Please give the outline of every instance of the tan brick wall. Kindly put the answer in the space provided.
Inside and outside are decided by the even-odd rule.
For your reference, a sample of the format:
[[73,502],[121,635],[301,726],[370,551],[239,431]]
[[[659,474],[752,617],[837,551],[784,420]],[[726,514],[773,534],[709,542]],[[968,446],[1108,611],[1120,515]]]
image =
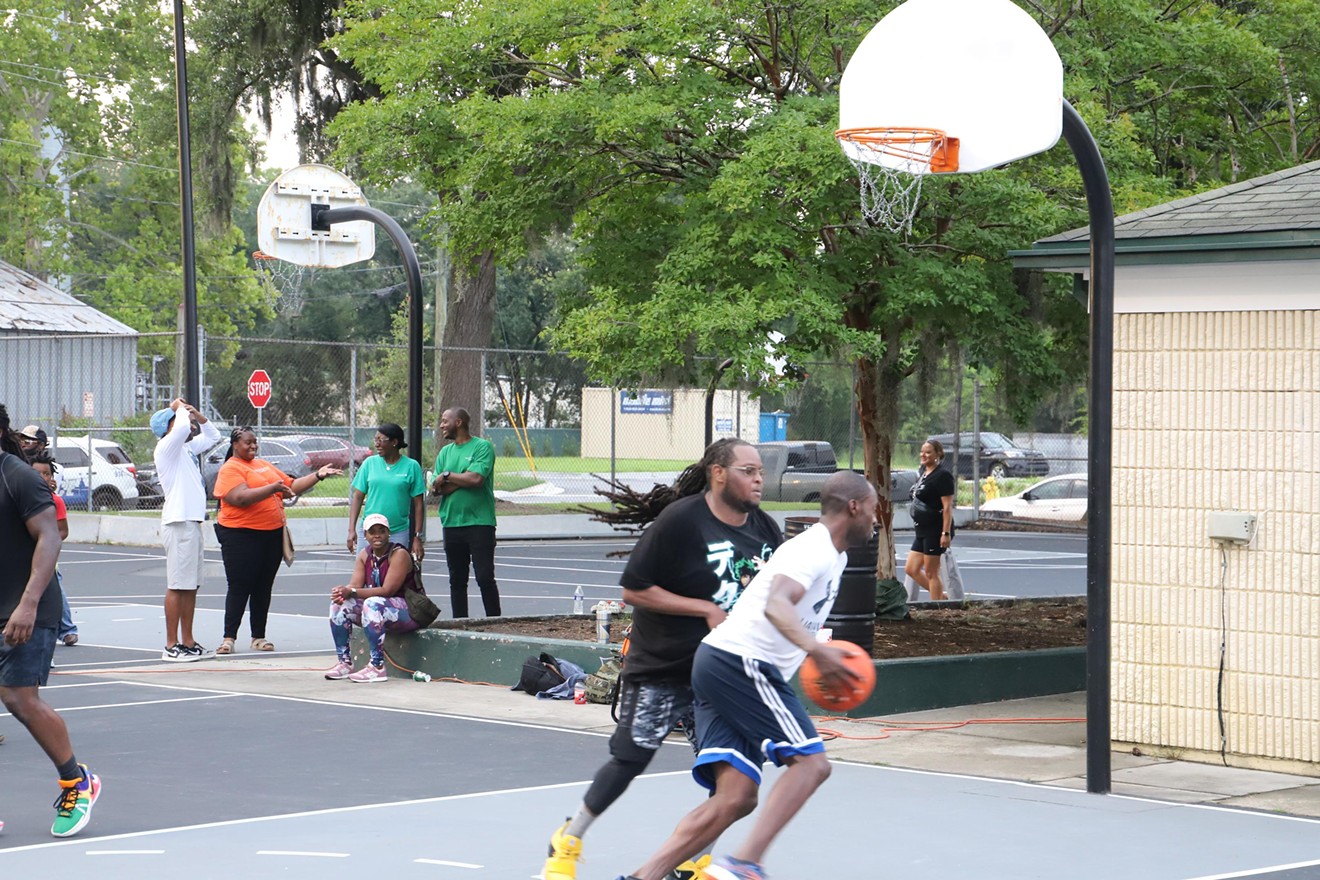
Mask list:
[[[1113,739],[1172,752],[1218,753],[1220,746],[1217,695],[1221,633],[1227,632],[1223,706],[1228,752],[1255,764],[1274,762],[1320,775],[1320,311],[1121,314],[1115,318],[1113,589]],[[1251,547],[1228,547],[1221,591],[1221,553],[1206,536],[1206,515],[1217,509],[1257,513],[1259,530]]]

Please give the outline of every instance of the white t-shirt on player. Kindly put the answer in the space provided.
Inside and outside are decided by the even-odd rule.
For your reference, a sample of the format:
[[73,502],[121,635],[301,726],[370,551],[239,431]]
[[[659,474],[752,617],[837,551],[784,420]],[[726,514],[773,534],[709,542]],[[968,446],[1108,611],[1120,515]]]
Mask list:
[[804,586],[806,591],[795,607],[802,626],[813,634],[818,631],[832,608],[839,589],[839,581],[847,563],[847,553],[836,550],[828,530],[823,524],[817,523],[783,544],[760,570],[741,596],[726,619],[703,639],[704,643],[728,652],[774,664],[786,681],[794,674],[806,656],[805,652],[790,642],[766,616],[765,611],[773,578],[782,575]]

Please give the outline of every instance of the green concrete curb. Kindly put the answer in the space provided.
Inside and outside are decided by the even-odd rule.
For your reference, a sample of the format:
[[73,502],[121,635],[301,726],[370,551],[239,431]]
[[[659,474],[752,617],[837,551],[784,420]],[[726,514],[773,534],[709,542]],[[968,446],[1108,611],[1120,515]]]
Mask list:
[[[1085,647],[883,660],[876,661],[877,683],[875,691],[866,702],[845,714],[851,717],[866,717],[1071,692],[1085,690]],[[433,679],[456,678],[464,681],[514,685],[518,680],[524,659],[544,651],[593,672],[612,650],[605,644],[443,628],[430,628],[412,633],[387,635],[385,649],[394,662],[407,669],[427,672]],[[355,628],[353,643],[360,663],[365,656],[365,644]]]

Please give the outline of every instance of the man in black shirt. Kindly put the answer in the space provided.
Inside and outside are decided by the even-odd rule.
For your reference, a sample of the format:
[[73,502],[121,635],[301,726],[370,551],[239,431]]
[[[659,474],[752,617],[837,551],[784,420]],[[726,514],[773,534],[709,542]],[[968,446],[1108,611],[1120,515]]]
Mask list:
[[60,592],[55,580],[55,568],[61,544],[51,491],[37,471],[29,466],[20,448],[4,405],[0,405],[0,561],[0,624],[4,632],[0,644],[0,702],[26,728],[59,770],[61,792],[55,803],[57,813],[51,833],[59,838],[73,835],[85,827],[100,790],[100,779],[76,760],[65,723],[59,714],[40,699],[38,689],[47,683],[61,611]]
[[[616,800],[647,766],[669,732],[680,725],[691,743],[694,734],[693,699],[690,681],[694,652],[707,633],[722,621],[744,587],[742,575],[760,566],[783,541],[778,525],[759,507],[764,473],[756,447],[734,437],[711,444],[700,463],[705,475],[705,492],[686,496],[667,505],[638,541],[621,578],[624,601],[635,608],[629,650],[625,659],[619,695],[619,724],[610,741],[611,760],[598,770],[577,814],[553,834],[543,880],[575,880],[584,834],[593,821]],[[687,862],[678,872],[691,878],[699,867]]]

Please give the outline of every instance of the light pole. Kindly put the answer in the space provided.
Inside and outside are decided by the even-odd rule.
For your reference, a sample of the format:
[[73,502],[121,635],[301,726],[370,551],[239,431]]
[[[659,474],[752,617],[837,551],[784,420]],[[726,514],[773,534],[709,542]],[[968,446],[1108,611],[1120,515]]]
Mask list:
[[164,360],[164,356],[158,355],[152,355],[151,374],[151,409],[154,411],[159,408],[159,399],[157,379],[157,365]]

